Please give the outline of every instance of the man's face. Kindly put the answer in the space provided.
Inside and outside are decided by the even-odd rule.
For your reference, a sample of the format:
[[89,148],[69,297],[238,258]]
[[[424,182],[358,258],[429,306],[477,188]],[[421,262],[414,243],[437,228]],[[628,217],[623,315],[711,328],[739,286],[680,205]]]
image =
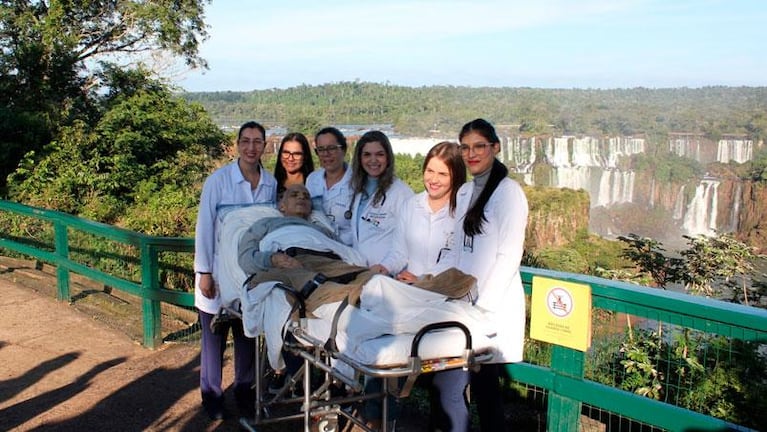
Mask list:
[[312,207],[310,194],[304,185],[292,185],[287,188],[280,202],[279,209],[285,216],[295,216],[307,219],[311,213]]

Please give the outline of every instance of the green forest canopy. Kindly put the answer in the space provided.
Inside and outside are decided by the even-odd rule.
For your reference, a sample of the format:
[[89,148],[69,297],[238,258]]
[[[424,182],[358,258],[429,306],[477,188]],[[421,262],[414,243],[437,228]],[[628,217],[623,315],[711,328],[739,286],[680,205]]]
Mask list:
[[217,124],[238,124],[247,119],[257,119],[271,125],[287,125],[295,118],[315,118],[321,124],[359,124],[384,123],[393,124],[397,132],[406,135],[424,136],[435,129],[452,136],[467,121],[479,117],[526,132],[534,133],[630,135],[640,133],[652,135],[680,132],[703,133],[712,138],[725,134],[746,134],[757,140],[764,139],[767,134],[767,87],[720,87],[651,89],[647,88],[617,89],[555,89],[434,86],[417,88],[355,81],[334,83],[315,86],[303,85],[286,89],[271,89],[246,92],[188,92],[179,94],[187,100],[201,103]]

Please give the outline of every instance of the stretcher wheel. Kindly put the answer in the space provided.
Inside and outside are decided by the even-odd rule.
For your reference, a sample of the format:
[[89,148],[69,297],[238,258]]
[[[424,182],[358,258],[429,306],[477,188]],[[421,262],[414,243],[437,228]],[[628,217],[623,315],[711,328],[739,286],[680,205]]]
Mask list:
[[317,424],[317,428],[318,432],[336,432],[338,429],[338,417],[334,414],[330,414],[332,415],[327,415],[323,417],[319,420]]

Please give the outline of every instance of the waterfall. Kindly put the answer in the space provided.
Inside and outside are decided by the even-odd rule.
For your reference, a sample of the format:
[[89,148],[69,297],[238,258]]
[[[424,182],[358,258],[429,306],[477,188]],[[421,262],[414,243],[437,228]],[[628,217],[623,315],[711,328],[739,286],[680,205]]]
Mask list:
[[681,133],[677,134],[671,133],[672,137],[669,141],[669,150],[677,156],[691,158],[701,163],[701,140],[702,136],[698,134]]
[[550,164],[555,167],[571,167],[568,145],[568,142],[571,137],[567,136],[562,137],[554,137],[553,140],[549,140],[549,144],[546,150],[546,155]]
[[654,177],[651,180],[650,190],[649,201],[649,208],[654,208],[655,204],[654,203],[654,198],[656,185]]
[[720,182],[712,180],[702,180],[700,184],[696,187],[695,195],[690,203],[684,216],[683,228],[686,233],[690,235],[706,235],[711,236],[715,235],[716,225],[717,198],[716,193]]
[[552,170],[554,176],[553,179],[552,186],[561,188],[582,189],[589,191],[591,191],[590,182],[591,184],[591,168],[587,167],[559,167]]
[[730,216],[729,231],[733,233],[737,232],[738,226],[739,216],[741,204],[742,184],[741,182],[737,182],[734,197],[734,201]]
[[[596,195],[597,195],[596,206],[609,206],[611,203],[611,170],[603,170],[600,177],[599,188]],[[593,204],[594,198],[592,194],[592,206]]]
[[[505,137],[505,144],[501,146],[501,158],[518,173],[522,174],[525,184],[534,185],[532,168],[535,163],[545,162],[552,167],[547,186],[585,190],[590,194],[592,207],[606,206],[633,201],[635,173],[621,171],[618,167],[621,158],[645,152],[645,138],[623,137],[600,138],[588,136],[580,137],[565,135],[557,137]],[[536,145],[543,146],[544,161],[536,161]]]
[[753,140],[737,139],[721,139],[718,141],[717,154],[717,162],[728,163],[732,161],[739,163],[747,162],[753,158]]
[[684,199],[685,185],[682,185],[676,198],[674,208],[673,219],[678,220],[682,219],[684,215],[683,210],[684,212]]
[[608,206],[623,203],[628,203],[633,202],[633,196],[635,176],[635,172],[625,172],[617,170],[606,169],[601,172],[598,184],[598,191],[589,190],[592,200],[592,206]]

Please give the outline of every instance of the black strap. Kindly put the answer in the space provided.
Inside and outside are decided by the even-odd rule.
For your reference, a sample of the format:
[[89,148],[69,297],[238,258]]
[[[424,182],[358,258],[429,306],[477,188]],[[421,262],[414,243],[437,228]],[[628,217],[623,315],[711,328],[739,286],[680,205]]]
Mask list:
[[337,260],[341,260],[340,256],[331,251],[319,251],[297,247],[289,247],[283,252],[289,256],[294,257],[298,255],[310,255],[321,256]]
[[323,283],[327,281],[327,277],[321,273],[317,273],[314,278],[306,282],[305,285],[301,288],[300,292],[304,300],[308,299],[311,294]]
[[331,328],[328,339],[324,345],[326,350],[333,352],[337,352],[338,350],[337,345],[335,339],[337,334],[338,328],[338,323],[340,316],[342,312],[348,304],[348,297],[346,297],[340,304],[334,314],[332,323]]
[[343,274],[325,278],[327,279],[325,280],[335,282],[342,284],[347,284],[353,281],[360,274],[369,270],[366,268],[362,268],[362,269]]

